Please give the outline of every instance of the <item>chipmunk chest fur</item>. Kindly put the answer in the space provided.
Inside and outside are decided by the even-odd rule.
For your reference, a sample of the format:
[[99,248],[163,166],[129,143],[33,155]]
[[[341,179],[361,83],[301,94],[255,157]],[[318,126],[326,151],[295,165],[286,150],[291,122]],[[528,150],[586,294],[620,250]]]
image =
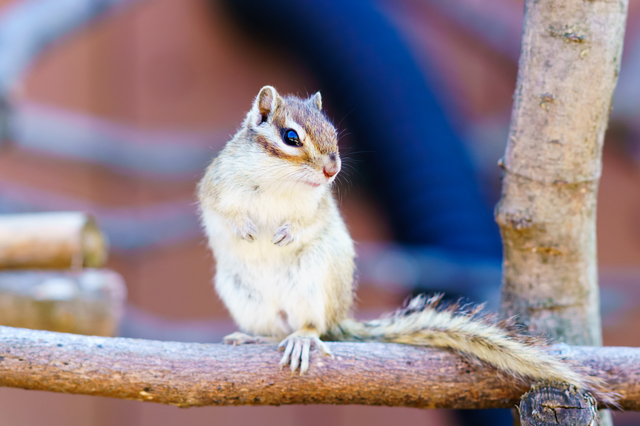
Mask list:
[[[220,155],[220,168],[215,172],[233,183],[219,189],[217,209],[203,209],[203,222],[208,232],[216,237],[210,241],[222,250],[231,251],[237,256],[256,264],[277,262],[281,260],[285,260],[315,239],[326,223],[327,218],[320,215],[319,211],[331,196],[329,188],[321,187],[310,190],[300,183],[293,181],[280,181],[267,171],[275,169],[268,158],[254,157],[250,154],[242,162],[227,160],[228,153],[224,152]],[[229,221],[229,216],[228,212],[240,212],[243,219],[251,222],[255,227],[253,238],[249,240],[237,237],[236,231]],[[278,246],[273,243],[273,235],[282,225],[296,222],[295,239],[285,246]],[[234,176],[231,180],[228,176]]]

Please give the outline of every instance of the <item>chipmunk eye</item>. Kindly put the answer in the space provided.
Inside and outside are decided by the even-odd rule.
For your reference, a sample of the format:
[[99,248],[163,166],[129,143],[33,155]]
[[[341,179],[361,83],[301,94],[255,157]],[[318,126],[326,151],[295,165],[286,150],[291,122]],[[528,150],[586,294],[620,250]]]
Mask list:
[[300,147],[303,145],[302,144],[296,131],[292,129],[286,129],[283,134],[283,139],[286,144],[292,146],[296,147]]

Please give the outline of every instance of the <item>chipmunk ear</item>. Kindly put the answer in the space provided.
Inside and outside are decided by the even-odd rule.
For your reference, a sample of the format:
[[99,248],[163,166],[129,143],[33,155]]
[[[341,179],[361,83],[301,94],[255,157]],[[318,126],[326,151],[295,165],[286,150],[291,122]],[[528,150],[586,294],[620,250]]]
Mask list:
[[321,111],[322,109],[322,98],[320,93],[319,91],[312,95],[309,99],[309,100],[314,107]]
[[260,91],[254,102],[253,106],[249,114],[250,118],[249,123],[251,124],[258,125],[269,120],[281,102],[281,98],[276,89],[271,86],[264,86]]

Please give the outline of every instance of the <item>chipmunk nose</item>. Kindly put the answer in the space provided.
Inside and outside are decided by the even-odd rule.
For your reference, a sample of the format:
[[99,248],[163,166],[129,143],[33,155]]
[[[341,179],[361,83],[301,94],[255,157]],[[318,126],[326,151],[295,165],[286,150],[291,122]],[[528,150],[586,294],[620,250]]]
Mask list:
[[337,174],[339,170],[339,166],[335,163],[333,163],[333,164],[325,166],[323,168],[324,175],[328,178],[330,178]]
[[340,170],[340,165],[336,154],[334,153],[333,153],[329,155],[330,162],[323,167],[323,171],[324,175],[328,178],[330,178],[336,175]]

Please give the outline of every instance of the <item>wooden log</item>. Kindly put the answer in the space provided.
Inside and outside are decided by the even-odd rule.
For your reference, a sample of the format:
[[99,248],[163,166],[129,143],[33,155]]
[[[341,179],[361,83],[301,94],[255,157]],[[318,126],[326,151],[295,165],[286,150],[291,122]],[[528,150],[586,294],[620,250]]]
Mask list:
[[583,394],[570,385],[558,383],[552,385],[535,385],[528,393],[523,396],[519,409],[521,426],[555,426],[560,425],[583,426],[595,426],[599,424],[596,402],[591,396]]
[[90,215],[79,212],[56,212],[54,213],[39,213],[12,215],[0,215],[0,269],[23,269],[38,268],[49,269],[64,268],[101,267],[107,259],[108,247],[105,236],[101,233],[94,218]]
[[78,272],[64,271],[10,271],[0,272],[0,325],[91,335],[108,336],[116,335],[123,312],[126,295],[126,288],[121,277],[113,271],[86,269]]
[[[278,367],[280,355],[275,345],[256,345],[228,346],[217,344],[176,343],[120,338],[93,337],[4,327],[0,327],[0,386],[130,399],[177,405],[183,407],[217,405],[345,404],[403,406],[429,408],[501,408],[514,407],[529,386],[498,372],[492,367],[469,360],[449,351],[394,344],[370,343],[327,343],[335,357],[330,359],[313,350],[310,370],[302,376]],[[592,369],[596,375],[609,381],[612,390],[621,395],[620,404],[623,409],[640,410],[640,349],[622,348],[567,347],[562,354],[566,359]]]

